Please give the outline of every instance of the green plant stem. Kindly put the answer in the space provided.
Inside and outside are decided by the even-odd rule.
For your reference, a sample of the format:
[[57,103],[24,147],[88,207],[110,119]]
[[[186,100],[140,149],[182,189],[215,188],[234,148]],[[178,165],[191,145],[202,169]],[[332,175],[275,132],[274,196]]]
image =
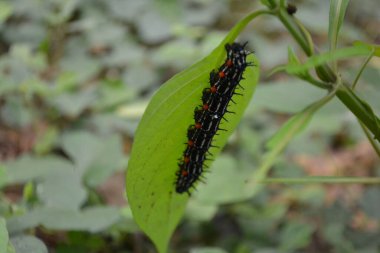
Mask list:
[[294,178],[270,178],[264,179],[258,182],[258,183],[267,184],[312,184],[310,183],[319,184],[380,184],[380,177],[316,177],[312,176],[314,177]]
[[[379,158],[380,156],[380,146],[372,137],[366,126],[359,120],[358,121],[358,122],[360,125],[367,138],[375,151],[377,154]],[[352,85],[352,90],[354,91],[358,82],[359,79],[363,71],[373,56],[374,55],[374,51],[372,51],[370,55],[367,57],[359,71]]]
[[362,129],[366,136],[376,153],[377,153],[378,157],[380,157],[380,146],[372,137],[370,133],[364,124],[358,120],[359,123],[362,128]]
[[331,89],[331,85],[327,83],[317,80],[311,76],[310,76],[303,78],[304,77],[300,77],[304,80],[317,87],[324,89]]
[[306,38],[302,35],[302,32],[297,25],[293,18],[289,15],[287,13],[283,8],[279,8],[275,13],[283,24],[288,30],[306,54],[307,56],[311,56],[312,55],[312,51],[310,48]]
[[[377,139],[380,140],[380,130],[377,126],[374,116],[368,112],[367,108],[364,107],[359,97],[349,88],[348,84],[344,83],[340,87],[336,94],[339,100],[360,120]],[[303,50],[307,56],[311,56],[314,51],[310,48],[310,44],[297,24],[294,20],[294,18],[287,13],[284,8],[277,8],[274,13],[288,30]],[[320,66],[316,67],[316,72],[319,78],[323,81],[329,83],[336,83],[337,79],[337,76],[326,63]]]
[[309,49],[311,51],[311,55],[315,54],[314,53],[314,50],[312,38],[310,34],[306,28],[304,26],[297,18],[293,17],[293,19],[295,23],[298,27],[300,31],[305,39]]
[[368,56],[364,62],[357,75],[352,85],[352,90],[355,90],[356,86],[357,83],[362,73],[367,65],[374,55],[374,50],[372,50],[372,51]]
[[[313,56],[314,51],[311,47],[310,42],[303,32],[299,27],[297,23],[292,16],[289,15],[283,8],[279,8],[276,12],[277,16],[283,24],[288,30],[303,50],[307,56]],[[326,82],[333,83],[336,81],[336,76],[329,67],[325,64],[317,67],[316,70],[318,77],[322,80]]]
[[336,93],[336,95],[345,106],[367,127],[372,133],[375,137],[376,139],[380,140],[380,129],[378,128],[373,115],[369,113],[366,107],[364,107],[360,99],[352,90],[347,84],[342,84],[339,88]]

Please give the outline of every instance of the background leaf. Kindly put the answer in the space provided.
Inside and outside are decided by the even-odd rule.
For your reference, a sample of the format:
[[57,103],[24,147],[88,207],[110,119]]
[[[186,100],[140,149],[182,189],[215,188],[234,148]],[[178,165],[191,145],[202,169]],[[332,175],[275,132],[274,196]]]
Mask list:
[[366,190],[364,194],[362,199],[360,200],[360,204],[364,210],[367,214],[369,216],[375,219],[379,220],[380,218],[380,203],[379,199],[380,193],[380,189],[377,187],[371,187]]
[[87,192],[82,184],[82,180],[81,176],[79,172],[75,170],[68,170],[64,171],[62,170],[49,175],[45,178],[43,182],[38,185],[37,192],[39,197],[44,203],[47,207],[67,209],[78,210],[85,201],[87,197]]
[[47,247],[46,247],[42,241],[37,238],[33,236],[25,235],[20,235],[22,236],[11,237],[11,242],[14,248],[16,253],[48,253]]
[[230,156],[220,156],[215,161],[210,168],[210,172],[206,176],[207,184],[201,184],[197,187],[197,191],[194,195],[195,199],[203,204],[214,205],[222,204],[240,201],[247,198],[250,194],[244,190],[244,183],[251,171],[251,167],[244,166]]
[[367,47],[371,52],[373,49],[373,55],[379,57],[380,57],[380,46],[376,44],[371,44],[361,41],[357,41],[353,43],[355,44],[354,45],[358,46],[362,46]]
[[29,156],[24,156],[17,160],[6,163],[6,168],[8,177],[7,184],[15,183],[23,183],[29,181],[29,180],[40,179],[51,174],[58,171],[74,171],[74,168],[71,163],[66,160],[53,155],[49,155],[42,158]]
[[3,252],[5,253],[8,246],[8,242],[9,238],[8,233],[6,226],[5,219],[1,217],[0,218],[0,252],[3,253]]
[[5,184],[6,186],[7,180],[7,173],[6,168],[2,165],[0,163],[0,190]]
[[2,24],[12,13],[12,7],[9,3],[5,2],[0,2],[0,28]]
[[[276,112],[288,114],[300,112],[300,108],[304,108],[309,105],[311,101],[324,96],[325,92],[312,86],[307,84],[306,82],[294,79],[289,79],[288,81],[268,82],[267,85],[261,85],[257,87],[256,95],[253,104],[255,107],[260,109],[262,108]],[[284,96],[285,92],[288,96]]]
[[22,231],[42,224],[46,229],[63,230],[85,231],[94,232],[99,232],[118,222],[120,219],[120,211],[114,207],[90,207],[92,208],[87,208],[81,211],[65,209],[49,208],[37,208],[30,212],[8,219],[7,224],[10,234],[16,234]]
[[196,248],[198,249],[193,249],[189,252],[192,253],[225,253],[227,252],[222,249],[216,248]]
[[[100,184],[113,173],[124,168],[127,163],[127,159],[122,151],[122,141],[119,135],[112,134],[103,136],[99,136],[85,131],[74,131],[65,134],[62,139],[62,146],[67,153],[73,160],[79,175],[84,175],[85,183],[91,186],[96,186]],[[107,119],[108,123],[111,120]]]

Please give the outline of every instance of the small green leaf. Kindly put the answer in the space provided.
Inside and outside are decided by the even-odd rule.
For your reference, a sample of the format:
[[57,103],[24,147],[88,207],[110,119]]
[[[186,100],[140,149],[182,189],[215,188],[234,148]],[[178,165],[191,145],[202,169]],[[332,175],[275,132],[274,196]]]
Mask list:
[[[296,66],[301,64],[300,61],[296,55],[291,47],[288,47],[288,64],[295,66]],[[286,64],[282,65],[280,65],[272,69],[268,75],[269,76],[273,75],[274,74],[282,71],[286,68]],[[299,74],[301,75],[305,73],[301,72]],[[303,72],[306,72],[307,74],[307,70]]]
[[[293,48],[288,47],[288,61],[290,64],[299,65],[301,64],[299,59],[298,59],[296,55],[292,49]],[[298,76],[302,79],[306,79],[310,77],[310,75],[308,71],[306,70],[298,73],[297,76]]]
[[289,64],[282,66],[277,67],[275,70],[276,72],[284,70],[290,74],[298,74],[315,67],[331,61],[342,59],[359,56],[367,56],[371,53],[372,49],[370,47],[359,44],[355,44],[354,46],[338,49],[333,52],[322,53],[322,54],[311,56],[305,63],[301,64]]
[[360,46],[359,47],[361,46],[369,48],[367,49],[371,51],[373,50],[373,55],[379,57],[380,57],[380,45],[374,44],[369,44],[365,42],[361,41],[358,41],[354,42],[355,47],[356,46]]
[[58,137],[59,133],[57,128],[52,126],[49,126],[44,133],[40,136],[38,136],[36,142],[34,146],[34,151],[38,154],[45,154],[49,152],[53,147]]
[[[175,175],[178,169],[177,162],[183,152],[187,129],[193,122],[193,110],[200,102],[202,90],[209,86],[209,72],[220,65],[225,57],[225,44],[233,42],[239,33],[251,19],[263,13],[257,12],[248,16],[237,24],[215,50],[205,58],[172,78],[163,85],[151,100],[137,129],[127,173],[127,195],[135,220],[142,229],[154,242],[159,252],[166,252],[168,241],[183,214],[188,198],[188,194],[177,194],[174,187]],[[229,130],[216,137],[214,145],[223,147],[232,131],[238,123],[253,94],[258,78],[259,63],[251,54],[247,59],[257,65],[246,69],[241,85],[245,88],[243,96],[236,97],[235,103],[228,109],[236,113],[227,116],[229,122],[223,122],[223,128]],[[220,152],[220,148],[214,148],[210,151],[215,155]]]
[[[339,32],[341,25],[342,25],[346,10],[349,0],[333,0],[331,1],[330,2],[329,23],[329,32],[330,52],[334,52],[336,48],[338,37]],[[336,63],[334,63],[335,68],[336,70]]]
[[32,202],[35,198],[35,183],[33,181],[29,181],[24,185],[23,192],[23,200],[27,202],[29,201]]
[[333,51],[335,50],[337,43],[338,36],[341,25],[342,25],[345,14],[349,0],[333,0],[330,2],[329,23],[329,32],[330,50]]

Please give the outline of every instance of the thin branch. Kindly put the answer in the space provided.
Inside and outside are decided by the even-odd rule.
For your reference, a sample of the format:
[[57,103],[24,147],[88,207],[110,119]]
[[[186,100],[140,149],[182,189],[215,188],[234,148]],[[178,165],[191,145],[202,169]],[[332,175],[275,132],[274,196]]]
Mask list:
[[256,183],[269,184],[312,184],[310,183],[319,184],[380,184],[380,177],[317,177],[311,176],[313,177],[295,178],[267,178],[262,180]]
[[352,85],[352,86],[353,91],[356,87],[356,85],[362,73],[369,62],[374,55],[375,51],[373,49],[372,51],[368,56],[364,62],[357,75],[356,76],[356,77]]

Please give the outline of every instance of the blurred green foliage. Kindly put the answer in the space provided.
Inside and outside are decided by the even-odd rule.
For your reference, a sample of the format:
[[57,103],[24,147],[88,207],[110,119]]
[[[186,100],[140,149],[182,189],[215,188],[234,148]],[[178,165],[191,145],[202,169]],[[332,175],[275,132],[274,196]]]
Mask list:
[[[209,53],[240,18],[261,5],[259,1],[219,0],[160,1],[146,0],[65,0],[3,0],[0,6],[0,252],[34,253],[43,252],[154,252],[153,247],[134,224],[128,204],[124,199],[124,173],[136,127],[148,100],[164,81]],[[205,185],[201,185],[188,204],[184,221],[175,233],[171,246],[173,252],[205,253],[210,252],[262,253],[277,252],[347,252],[374,253],[380,250],[380,191],[378,186],[267,185],[252,200],[241,202],[245,196],[239,187],[249,173],[256,169],[265,150],[264,144],[290,116],[323,96],[322,91],[304,82],[282,74],[266,77],[272,68],[287,61],[287,47],[298,48],[281,25],[273,19],[263,18],[254,23],[241,36],[241,40],[248,40],[262,64],[262,80],[243,120],[223,152],[214,163]],[[355,119],[340,102],[335,99],[314,116],[307,128],[288,147],[271,170],[271,176],[296,177],[309,175],[380,176],[380,164]],[[356,40],[379,44],[380,4],[376,1],[350,1],[338,43],[344,45]],[[327,40],[329,5],[324,1],[295,1],[298,8],[296,15],[311,32],[320,49],[328,48]],[[379,62],[374,60],[365,68],[356,92],[380,114]],[[353,79],[361,63],[360,58],[340,62],[343,77]]]

